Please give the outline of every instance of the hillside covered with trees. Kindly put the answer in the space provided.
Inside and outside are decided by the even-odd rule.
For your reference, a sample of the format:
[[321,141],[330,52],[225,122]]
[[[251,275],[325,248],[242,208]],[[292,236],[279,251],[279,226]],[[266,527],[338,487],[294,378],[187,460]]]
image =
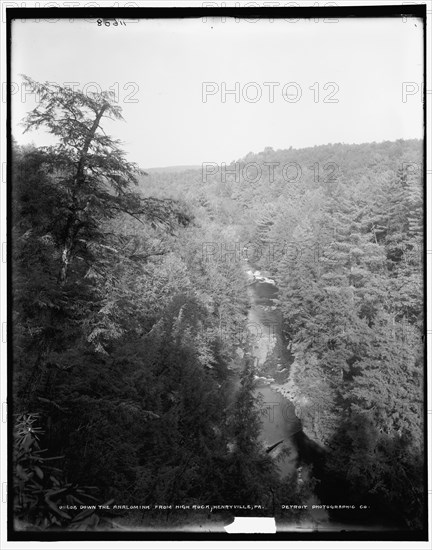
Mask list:
[[[108,94],[93,96],[26,79],[27,85],[37,90],[42,101],[24,122],[29,130],[44,127],[58,138],[58,145],[47,147],[13,145],[12,190],[12,358],[14,433],[14,508],[18,529],[108,529],[121,520],[126,525],[159,525],[164,520],[180,526],[185,517],[169,508],[147,512],[113,511],[111,505],[251,505],[241,514],[277,515],[281,503],[305,504],[314,490],[323,502],[363,505],[395,518],[404,529],[422,529],[424,493],[423,232],[422,143],[416,140],[353,145],[340,144],[275,151],[270,147],[225,166],[213,164],[190,170],[147,173],[127,160],[120,143],[103,132],[104,116],[121,120],[121,111]],[[291,364],[271,367],[280,389],[294,404],[306,435],[324,449],[324,459],[316,465],[311,482],[280,478],[277,463],[260,444],[260,404],[253,384],[256,373],[247,332],[248,285],[244,262],[272,276],[279,290],[276,306],[281,312],[285,346],[291,351]],[[111,510],[79,509],[83,505],[106,504]],[[209,513],[197,511],[192,521]]]

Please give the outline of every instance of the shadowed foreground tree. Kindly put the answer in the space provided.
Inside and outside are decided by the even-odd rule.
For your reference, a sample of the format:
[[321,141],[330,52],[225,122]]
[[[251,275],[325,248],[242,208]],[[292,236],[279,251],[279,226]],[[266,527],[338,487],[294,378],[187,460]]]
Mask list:
[[[120,334],[119,325],[106,320],[110,308],[106,303],[101,315],[95,316],[95,300],[101,299],[102,288],[120,276],[112,269],[121,261],[130,263],[145,259],[154,254],[164,254],[165,250],[151,250],[128,246],[133,239],[124,223],[125,231],[113,230],[112,222],[128,214],[144,225],[160,226],[172,232],[174,225],[185,226],[192,220],[183,205],[176,201],[143,196],[132,188],[141,172],[135,164],[127,161],[118,141],[107,135],[100,125],[104,119],[122,120],[121,108],[115,104],[112,93],[86,94],[53,84],[40,84],[25,76],[26,85],[38,96],[38,106],[26,117],[24,124],[27,131],[43,127],[58,138],[58,145],[17,151],[14,158],[13,217],[15,236],[14,251],[17,259],[35,268],[32,285],[26,285],[29,273],[16,271],[18,281],[22,274],[25,287],[22,292],[17,288],[16,296],[30,317],[29,308],[32,304],[43,311],[43,320],[39,311],[32,311],[38,319],[37,329],[38,339],[31,344],[37,350],[36,371],[29,379],[29,385],[36,378],[40,378],[38,370],[41,364],[46,363],[50,353],[64,348],[64,341],[55,339],[64,320],[71,317],[75,322],[68,322],[68,341],[74,340],[71,334],[81,320],[87,323],[87,337],[94,342],[96,349],[103,350],[103,344],[97,336],[103,333]],[[42,264],[33,254],[37,248],[43,259]],[[38,299],[25,299],[27,291]],[[23,325],[29,335],[28,317]],[[92,319],[96,319],[97,326],[88,326]]]
[[48,83],[42,84],[24,76],[28,89],[35,93],[39,101],[38,105],[24,120],[25,132],[43,127],[58,138],[59,144],[38,150],[44,154],[44,163],[61,198],[58,208],[58,224],[55,236],[57,245],[61,250],[59,282],[65,284],[73,255],[80,249],[91,247],[91,243],[98,237],[101,224],[123,212],[138,218],[142,217],[154,224],[170,225],[174,220],[186,226],[190,220],[187,214],[174,201],[142,196],[132,190],[132,185],[137,183],[137,176],[143,173],[136,164],[127,161],[118,141],[107,135],[101,126],[104,119],[123,120],[121,109],[115,102],[113,93],[104,91],[98,94],[84,94],[66,87]]

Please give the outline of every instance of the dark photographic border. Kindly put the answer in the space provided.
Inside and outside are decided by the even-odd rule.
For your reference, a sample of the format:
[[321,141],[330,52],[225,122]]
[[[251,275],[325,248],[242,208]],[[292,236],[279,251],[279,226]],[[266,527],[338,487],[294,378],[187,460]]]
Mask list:
[[[290,19],[321,18],[386,18],[417,17],[423,21],[423,47],[424,63],[423,94],[426,99],[426,5],[312,7],[265,7],[215,8],[211,7],[117,8],[108,7],[88,8],[6,8],[7,26],[7,154],[7,289],[8,304],[7,319],[9,334],[7,347],[8,355],[8,412],[11,419],[14,409],[12,383],[13,350],[12,291],[12,252],[11,231],[12,227],[11,210],[12,197],[11,188],[11,162],[12,158],[11,127],[11,53],[13,36],[12,23],[14,19],[95,19],[102,18],[133,19],[225,17]],[[13,430],[12,421],[8,423],[8,541],[135,541],[148,540],[181,541],[211,540],[222,541],[286,541],[290,540],[315,541],[349,540],[358,541],[428,541],[428,461],[426,456],[424,471],[425,487],[424,499],[426,524],[422,531],[362,531],[314,532],[302,533],[278,532],[273,535],[263,534],[229,534],[225,532],[213,533],[177,531],[84,531],[18,531],[14,529],[12,460]],[[427,375],[426,362],[427,354],[427,323],[423,338],[425,349],[424,372],[424,448],[427,455]],[[423,170],[424,202],[424,244],[423,248],[424,274],[424,315],[426,319],[426,170]],[[425,166],[426,154],[426,103],[424,109],[423,157]]]

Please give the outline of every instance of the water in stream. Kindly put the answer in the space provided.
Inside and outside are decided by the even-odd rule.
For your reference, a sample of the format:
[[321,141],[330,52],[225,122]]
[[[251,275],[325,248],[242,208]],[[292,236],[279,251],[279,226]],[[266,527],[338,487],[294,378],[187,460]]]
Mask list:
[[[250,283],[248,289],[251,307],[248,312],[247,321],[248,330],[253,343],[252,355],[255,361],[256,377],[256,393],[262,399],[260,403],[262,426],[260,439],[268,449],[275,446],[270,452],[273,457],[278,459],[278,466],[281,478],[295,474],[301,479],[305,480],[310,476],[311,467],[304,464],[304,450],[308,440],[302,431],[301,421],[296,416],[294,406],[278,389],[277,381],[274,376],[286,378],[292,358],[287,348],[282,331],[282,315],[275,303],[278,290],[273,280],[267,275],[258,271],[253,271],[249,266],[247,273]],[[310,513],[314,529],[320,524],[325,525],[328,521],[328,513],[322,510],[315,510]],[[307,504],[311,505],[319,503],[318,498],[313,494]]]
[[277,456],[283,450],[289,451],[284,458],[279,460],[278,465],[282,476],[294,473],[298,460],[298,455],[293,436],[301,430],[301,424],[295,414],[294,407],[285,397],[274,388],[274,379],[266,376],[265,371],[266,363],[272,362],[269,366],[273,371],[276,367],[281,370],[285,367],[282,346],[281,313],[274,304],[273,300],[277,297],[277,289],[273,281],[255,271],[255,276],[248,288],[251,306],[248,312],[247,321],[248,330],[253,342],[253,356],[257,373],[257,392],[261,399],[262,426],[261,439],[265,445],[269,447],[281,441],[271,452],[273,456]]
[[298,454],[293,435],[301,431],[301,424],[295,414],[294,407],[275,387],[275,380],[267,371],[274,373],[276,369],[281,373],[289,367],[285,364],[287,359],[284,349],[282,331],[282,316],[274,302],[277,296],[277,288],[272,280],[257,271],[253,272],[249,267],[247,272],[250,283],[248,290],[251,306],[248,311],[247,322],[248,331],[253,343],[252,355],[255,362],[257,385],[256,391],[261,399],[260,407],[262,415],[262,422],[261,439],[268,448],[282,440],[271,452],[273,456],[277,456],[283,450],[288,450],[287,456],[279,462],[279,468],[282,476],[293,473],[297,465]]

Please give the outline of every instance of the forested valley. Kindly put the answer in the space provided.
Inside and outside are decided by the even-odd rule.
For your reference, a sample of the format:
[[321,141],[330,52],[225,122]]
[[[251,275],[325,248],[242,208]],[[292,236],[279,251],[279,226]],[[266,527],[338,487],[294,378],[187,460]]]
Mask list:
[[[108,94],[93,96],[26,79],[42,98],[24,122],[29,130],[45,128],[59,140],[48,148],[13,144],[10,235],[12,245],[11,366],[14,427],[13,436],[14,513],[18,529],[104,529],[194,525],[201,521],[223,521],[234,513],[216,506],[238,505],[235,515],[274,516],[288,522],[301,521],[308,511],[281,510],[281,504],[305,504],[314,493],[323,503],[368,506],[363,522],[376,515],[392,518],[402,529],[421,530],[424,524],[423,210],[423,142],[415,140],[354,145],[338,144],[302,149],[266,150],[223,165],[208,162],[198,169],[147,171],[128,161],[120,143],[103,132],[105,117],[121,120],[121,110]],[[306,438],[323,450],[309,480],[280,475],[277,457],[273,457],[259,439],[263,404],[256,389],[257,376],[269,377],[294,405]],[[275,306],[281,313],[282,364],[270,360],[257,367],[247,326],[249,267],[270,275],[278,290]],[[335,520],[352,522],[357,513],[332,511]],[[119,509],[115,505],[150,507],[146,510]],[[174,509],[175,505],[195,507],[194,512]],[[202,505],[215,506],[215,513],[198,507]],[[81,505],[107,506],[92,510]]]

